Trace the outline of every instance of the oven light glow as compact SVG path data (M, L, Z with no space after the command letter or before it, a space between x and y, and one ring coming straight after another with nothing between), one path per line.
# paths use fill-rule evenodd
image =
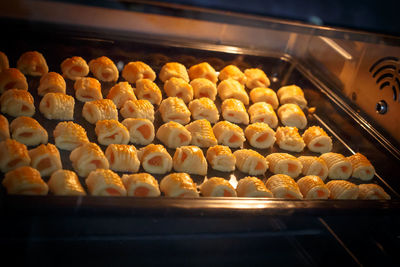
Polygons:
M321 39L332 48L342 56L346 59L348 60L352 60L352 55L347 52L347 51L334 41L332 39L320 36L319 38Z

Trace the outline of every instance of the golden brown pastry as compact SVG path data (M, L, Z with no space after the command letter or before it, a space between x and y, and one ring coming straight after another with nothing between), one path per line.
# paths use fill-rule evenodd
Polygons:
M64 78L59 74L55 72L48 72L41 77L39 86L37 90L38 90L38 95L43 96L48 93L61 93L65 94L66 92L66 84Z
M200 185L200 192L203 197L236 197L237 195L235 190L229 182L223 178L217 177L213 177L208 179L204 183Z
M246 83L246 87L250 89L253 89L257 87L267 87L270 85L270 81L265 73L261 69L255 68L245 69L244 74L245 74L247 79Z
M7 56L4 52L0 51L0 72L2 72L4 70L9 68L9 61Z
M235 157L228 146L216 145L209 148L208 149L206 155L206 159L213 169L224 172L230 172L235 170L236 159Z
M152 122L154 122L154 107L148 100L142 99L138 99L140 100L130 100L126 101L120 111L122 117L127 118L134 118L147 119L151 121Z
M328 168L324 160L318 157L312 156L301 156L297 159L302 163L303 168L302 171L303 174L308 176L311 175L315 175L320 177L324 182L328 175Z
M181 78L172 77L164 83L164 90L165 92L168 97L177 97L181 99L186 103L189 103L193 98L193 89L191 85L188 82Z
M347 158L351 163L353 171L352 172L352 177L354 177L364 181L368 181L372 179L374 177L375 171L374 167L371 163L364 155L360 153L357 153Z
M162 95L161 91L157 85L153 82L147 79L141 79L136 81L136 89L134 90L136 95L138 99L141 99L148 100L151 104L156 105L160 105L160 104L162 100Z
M218 94L222 101L231 98L239 100L245 105L249 105L249 97L247 93L244 88L244 86L237 81L232 79L228 79L219 83L218 87L217 88Z
M356 185L350 182L342 180L335 180L327 183L326 185L330 191L330 199L357 199L359 195L359 187Z
M10 125L10 129L12 138L28 146L35 146L41 143L46 144L48 141L48 133L34 118L21 116L13 120Z
M142 79L147 79L153 82L156 78L156 74L155 73L150 66L143 62L139 61L134 61L136 62L130 62L124 66L123 70L122 71L122 77L127 81L130 83L136 83L137 80Z
M112 100L118 109L119 109L123 106L126 101L131 100L137 100L132 87L131 86L128 82L119 82L111 88L106 98Z
M147 172L157 174L164 174L171 171L173 165L172 158L166 149L161 145L150 144L140 149L138 155L143 168Z
M23 166L11 171L7 172L2 182L3 185L6 189L8 194L15 195L47 195L48 191L48 187L41 177L39 172L35 169L31 167L27 166Z
M191 178L187 173L171 173L162 179L160 184L160 188L164 195L168 197L173 197L188 198L199 197L199 194L197 190L196 185Z
M111 169L115 171L126 172L130 172L134 173L138 171L140 167L140 162L138 157L136 148L132 145L114 144L110 144L105 151L105 155L109 163Z
M265 149L273 146L275 142L276 139L274 130L269 127L267 123L255 123L248 125L245 130L245 136L250 145L256 148L263 149Z
M352 172L352 165L349 159L338 153L328 152L330 153L325 153L320 156L325 162L328 168L328 177L331 179L341 179L345 180L349 178L351 176Z
M191 87L192 86L194 93L194 98L196 99L205 97L211 99L213 102L216 98L217 92L217 89L216 84L209 80L205 78L196 78L190 82Z
M236 150L233 154L235 156L236 160L236 166L241 172L250 174L251 175L262 175L267 171L269 166L268 162L262 155L255 151L250 149L238 149L240 150Z
M82 115L89 123L94 124L98 121L100 120L104 120L108 119L109 120L113 119L114 120L118 120L118 112L116 107L112 100L106 99L102 99L100 100L96 100L88 102L85 103L82 109Z
M97 79L89 77L84 77L82 78L77 78L74 84L75 93L75 97L80 101L82 102L86 102L95 100L99 100L103 99L103 97L101 89L101 85L99 81Z
M309 175L310 176L305 176L299 179L297 182L301 192L305 199L328 199L330 194L328 187L327 187L319 176Z
M277 112L280 119L283 125L292 127L296 127L300 129L304 129L305 128L307 124L307 120L304 113L298 105L294 104L284 104L279 107Z
M88 65L90 70L97 79L104 82L110 82L117 81L119 77L119 72L116 66L113 61L109 58L105 56L101 56L101 57L94 59L91 60Z
M87 76L89 73L89 67L87 63L82 57L74 56L73 57L65 59L61 64L61 70L63 74L63 77L72 80L76 80L79 78Z
M40 53L36 51L30 51L23 53L20 57L17 62L17 67L20 71L26 75L37 76L41 76L47 73L48 73L49 69L46 61L43 55Z
M228 79L232 79L237 81L243 85L246 83L247 79L247 78L243 72L240 69L234 65L228 65L221 70L218 77L220 81L226 80Z
M188 73L186 68L183 64L176 62L169 62L162 66L159 76L160 80L165 83L168 80L174 77L183 79L187 82L189 82L189 78Z
M304 132L302 136L305 143L310 150L310 151L322 153L326 153L331 151L332 149L332 140L322 128L318 126L311 126Z
M175 171L180 172L184 172L192 174L202 175L206 175L208 166L202 150L196 146L182 146L177 148L173 157L173 166Z
M31 94L25 90L15 89L11 89L6 91L2 94L0 98L1 112L9 115L14 117L23 116L27 116L32 117L35 113L34 99Z
M29 155L31 159L31 166L39 171L42 177L49 176L55 171L62 169L62 164L59 151L55 145L49 143L49 144L45 145L43 144L35 148L28 151Z
M256 177L251 177L249 176L239 180L238 184L236 189L238 198L239 197L259 197L272 198L273 196L272 192L270 191L260 179Z
M62 93L47 93L42 99L39 105L39 109L43 116L48 119L63 120L74 120L74 111L75 101L73 97Z
M248 108L248 112L250 117L250 121L251 123L255 123L260 122L268 124L271 128L276 128L278 124L278 119L276 114L273 108L270 104L263 102L258 102L253 104Z
M277 174L272 176L267 180L265 184L268 189L272 192L275 198L301 199L303 199L303 195L300 191L298 184L289 176L284 174Z
M73 167L77 174L82 177L86 177L92 171L98 169L109 169L109 163L103 152L99 146L94 143L89 142L81 145L73 150L70 154L70 158Z
M385 192L383 188L376 184L361 184L357 187L359 187L359 194L358 198L361 199L382 200L387 200L391 199L390 195L389 195Z
M213 82L213 83L217 83L218 79L218 78L217 74L215 70L209 63L205 62L194 65L190 67L188 73L191 81L197 78L205 78Z
M277 95L281 104L281 105L289 103L296 104L302 109L306 107L307 106L307 102L305 98L304 99L304 94L303 90L299 87L295 85L290 85L288 86L284 86L280 88L277 92Z
M26 145L22 144L15 140L11 139L6 139L0 143L0 168L3 173L10 171L22 166L29 166L31 159L30 159Z
M18 69L14 68L8 68L0 72L0 94L7 90L14 89L28 90L28 84L26 78L22 72Z
M211 123L216 123L219 119L219 112L214 102L209 98L204 97L197 99L193 100L189 103L188 107L194 120L206 119L207 120Z
M224 119L231 122L241 124L246 124L246 126L249 122L249 116L243 103L240 101L236 99L231 98L223 101L221 107L221 112Z
M75 172L68 170L61 169L52 173L52 174L47 184L51 192L55 195L64 196L68 195L75 196L82 196L87 195L81 184Z
M9 125L7 118L2 115L0 115L0 142L5 140L9 138L10 138L10 134Z
M97 169L90 172L89 176L85 180L87 186L90 194L94 196L126 196L127 194L126 190L119 175L114 172L110 170L104 169Z
M54 137L56 146L60 149L67 150L71 151L76 148L85 143L89 142L86 131L83 127L73 122L69 121L67 122L62 122L58 123L53 132Z
M279 105L279 102L276 93L272 89L263 87L256 87L250 91L250 98L253 103L261 102L265 102L269 104L274 108L272 109L277 109Z
M128 118L121 122L128 130L129 132L130 142L135 143L133 144L147 145L153 142L155 136L155 132L154 125L151 121L147 119L137 118Z
M272 153L265 157L269 164L270 170L272 172L275 174L284 174L294 178L298 177L298 176L301 172L303 167L301 163L297 158L292 155L285 153Z
M276 142L280 148L284 150L296 152L300 152L304 150L305 144L296 127L291 127L285 126L287 127L278 127L275 134L276 140Z
M167 97L169 98L163 100L159 108L159 111L164 122L174 121L184 125L190 122L190 118L191 114L189 110L183 100L179 98L175 97Z
M185 146L190 144L192 137L190 131L188 130L183 126L179 123L172 121L168 121L170 122L165 123L159 127L156 134L157 138L166 146L169 148L176 148L181 146Z
M95 132L97 136L98 143L102 145L119 144L128 144L129 140L129 132L127 128L122 124L116 120L100 120L96 122Z
M224 145L228 146L232 148L242 147L245 140L246 140L244 134L243 130L237 125L227 121L220 121L213 126L213 130L214 134L217 139L218 143Z
M131 175L124 174L121 179L127 191L127 196L142 197L156 197L160 196L160 192L159 185L156 179L151 175L147 173L139 173L137 174L129 174Z
M213 132L210 122L204 119L200 119L202 120L197 120L192 122L185 126L186 129L190 132L192 137L191 140L191 144L196 146L203 147L208 147L216 145L218 143Z

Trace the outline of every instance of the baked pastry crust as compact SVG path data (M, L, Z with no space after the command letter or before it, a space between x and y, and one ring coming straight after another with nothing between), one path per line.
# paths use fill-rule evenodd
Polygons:
M38 90L38 95L43 96L48 93L61 93L65 94L66 92L66 84L64 78L59 74L55 72L48 72L41 77L39 86L37 90Z
M151 121L147 119L135 118L128 118L121 122L128 129L130 138L130 142L141 145L147 145L153 142L155 136L155 132L154 125Z
M81 57L77 56L73 56L73 57L65 59L61 64L60 66L63 74L63 77L72 80L76 80L79 78L87 76L89 73L89 67L86 61Z
M26 145L23 144L15 140L11 139L6 139L0 143L0 168L3 173L5 173L20 167L25 166L29 166L31 161Z
M268 178L268 179L265 184L268 189L272 192L275 198L301 199L303 199L303 195L300 191L298 184L289 176L284 174L276 174Z
M5 177L2 182L3 186L6 188L8 194L17 195L47 195L48 191L48 186L41 177L39 172L35 169L31 167L27 166L23 166L6 173Z
M97 79L104 82L110 82L117 81L119 77L119 72L116 66L113 61L109 58L105 56L102 56L91 60L88 65L90 70Z
M11 89L6 91L2 94L0 98L1 112L9 115L15 117L23 116L27 116L32 117L35 113L35 109L33 96L29 92L25 90L17 89Z
M17 62L17 67L22 73L26 75L37 76L41 76L47 73L48 73L49 69L46 61L43 55L40 53L36 51L30 51L23 53L20 57Z
M200 192L203 197L236 197L237 195L235 190L231 184L226 180L224 178L216 177L212 177L208 179L204 183L200 185Z
M156 84L150 80L146 79L141 79L136 81L136 85L135 94L139 100L140 99L148 100L151 104L156 105L160 105L160 104L162 100L162 95L161 91L157 85L158 84Z
M164 195L168 197L173 197L188 198L199 197L199 194L197 190L196 185L191 178L188 173L171 173L162 179L160 184L160 188Z
M236 189L238 198L239 197L259 197L272 198L273 196L272 192L271 192L259 178L255 177L248 176L244 178L239 180L238 184Z
M13 120L10 124L10 129L12 138L28 146L35 146L42 143L45 144L48 142L48 134L46 130L34 119L30 117L21 116Z
M135 82L141 79L147 79L153 82L156 78L156 74L150 66L143 62L139 61L134 61L136 62L130 62L124 66L123 70L122 71L122 77L127 81L130 83L137 83Z
M127 195L137 197L156 197L160 196L160 192L159 185L156 179L151 175L147 173L138 173L136 174L129 174L131 175L124 174L121 179L122 179L124 185L127 190Z
M42 114L49 120L53 119L60 120L74 120L74 111L75 101L73 97L62 93L47 93L42 99L39 105L39 109Z
M85 182L88 188L89 194L96 196L126 196L127 193L125 188L119 175L112 171L107 169L97 169L90 172L89 176L86 178Z
M255 151L250 149L239 149L241 150L237 150L232 154L235 156L236 160L236 165L237 169L244 173L247 173L251 175L262 175L267 171L269 166L268 162L262 155Z
M172 121L168 121L170 122L165 123L159 127L157 131L156 136L163 144L169 148L177 148L177 147L189 145L191 142L192 136L189 130L187 130L184 126L179 123Z
M60 154L56 146L50 143L46 145L43 144L35 148L28 151L29 155L31 159L31 166L39 171L42 177L49 176L54 172L58 170L62 169L62 164Z
M159 77L162 82L165 82L173 77L180 78L186 81L187 82L189 82L189 78L188 73L186 68L183 64L176 62L169 62L165 64L164 64L160 72Z
M53 132L54 137L56 146L60 149L67 150L71 151L76 148L85 143L89 142L86 131L83 127L78 124L71 121L66 122L62 122L58 123Z
M47 184L51 192L55 195L63 195L82 196L87 195L81 184L75 172L68 170L61 169L52 173L52 174Z
M26 77L24 75L19 69L15 68L8 68L0 72L0 94L7 90L14 89L28 90L28 85Z
M134 173L139 171L140 166L140 162L138 157L136 148L132 145L118 144L110 144L105 151L105 155L109 163L110 168L114 171L126 172L130 172Z

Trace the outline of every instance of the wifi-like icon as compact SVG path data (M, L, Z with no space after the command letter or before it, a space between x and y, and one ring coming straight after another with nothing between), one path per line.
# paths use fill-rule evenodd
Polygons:
M400 101L400 97L398 97L400 90L400 58L394 57L384 57L378 60L370 67L369 72L372 73L372 77L376 79L376 84L379 84L379 89L382 90L387 87L391 88L393 92L393 99Z

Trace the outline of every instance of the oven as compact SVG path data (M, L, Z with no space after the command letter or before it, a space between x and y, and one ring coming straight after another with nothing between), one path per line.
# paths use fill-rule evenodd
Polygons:
M8 195L2 186L1 193L0 245L4 256L17 263L28 264L76 265L97 264L106 266L173 264L193 266L208 264L326 266L342 264L347 266L376 265L394 266L399 264L398 250L400 246L399 216L400 126L397 115L400 111L400 37L339 28L311 25L287 20L164 3L126 2L109 7L50 1L23 1L3 4L0 12L3 36L0 50L6 53L12 67L24 51L38 50L44 54L50 70L60 72L60 63L67 57L79 55L87 59L105 55L113 59L120 71L128 61L139 60L148 63L157 74L166 62L179 62L188 67L206 61L218 71L231 63L243 70L251 67L263 69L271 81L270 88L276 91L283 85L296 84L302 88L308 103L306 111L308 124L322 127L333 140L333 152L349 156L357 152L364 154L374 165L376 173L371 182L380 185L390 196L391 200L296 200L260 198L210 198L206 197L182 199L161 196L156 198L74 196L34 196ZM90 140L96 140L93 126L86 122L78 111L74 119L86 128ZM40 114L34 116L50 133L57 122L45 120ZM235 186L239 180L248 175L237 171L225 176ZM68 151L61 151L63 168L72 169ZM29 89L39 86L39 78L29 77ZM263 155L281 151L276 145L271 149L258 150ZM67 93L73 95L73 81L67 81ZM203 182L204 176L193 175L193 179L198 185ZM160 114L156 112L155 127L162 125ZM208 177L224 175L209 169ZM75 111L82 109L83 104L76 101ZM306 150L294 156L315 154ZM102 84L102 89L108 91L112 84ZM351 177L350 182L359 184L364 182ZM39 97L33 88L32 93L36 101ZM164 175L154 175L159 182ZM55 142L49 133L49 143ZM162 82L157 79L157 83L162 89ZM265 179L273 174L267 172Z

